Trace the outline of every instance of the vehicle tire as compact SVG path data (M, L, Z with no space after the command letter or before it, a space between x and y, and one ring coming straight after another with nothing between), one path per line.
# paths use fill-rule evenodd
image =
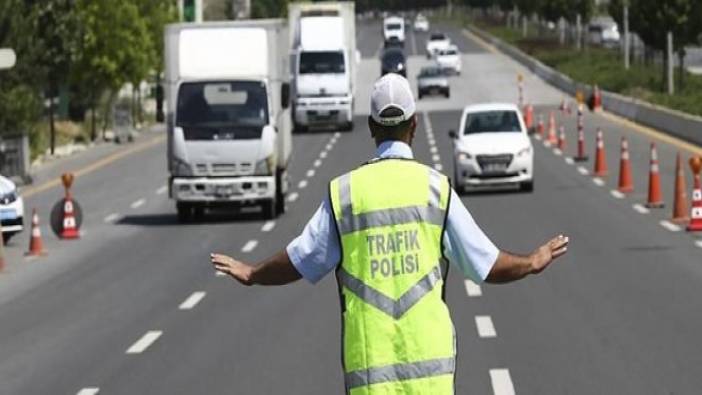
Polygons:
M444 94L445 98L450 98L450 91L448 90L446 90Z
M189 222L192 218L192 206L187 203L178 202L180 203L176 203L176 208L177 212L178 222L185 223Z
M420 91L418 94L418 99L421 100L423 96L423 95Z
M526 192L530 193L533 192L534 188L534 181L532 180L533 181L522 182L520 185L520 189L522 192Z
M262 215L263 219L268 220L272 220L276 218L277 198L275 197L271 199L261 203L262 210Z
M17 232L6 232L8 233L3 233L2 236L4 245L6 245L10 240L16 233Z
M201 221L204 216L205 210L204 206L200 205L193 205L191 211L192 209L192 219L196 221Z
M347 122L342 128L342 131L349 132L353 130L354 126L354 125L353 121L349 121L351 122Z
M284 180L285 172L277 169L276 179L275 206L275 212L276 216L284 214L286 210L285 201L285 195L283 191L283 184Z
M293 126L293 132L297 134L307 132L308 128L306 126L296 123L294 123Z

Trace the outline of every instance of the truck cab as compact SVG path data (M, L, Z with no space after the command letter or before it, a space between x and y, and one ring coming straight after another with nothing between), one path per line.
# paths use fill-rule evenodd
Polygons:
M405 22L403 18L394 16L384 18L383 25L383 33L385 46L397 45L404 46L405 40Z

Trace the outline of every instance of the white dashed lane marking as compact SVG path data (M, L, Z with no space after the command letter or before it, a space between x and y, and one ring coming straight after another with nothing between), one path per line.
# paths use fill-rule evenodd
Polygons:
M514 387L511 379L510 374L508 369L490 369L489 372L494 395L515 395Z
M307 171L306 176L309 178L314 177L315 173L315 170L313 169L311 169Z
M113 223L117 221L120 217L121 216L117 213L113 213L108 215L104 218L104 222L107 223Z
M130 206L132 209L136 209L140 207L146 203L146 200L142 198L132 203Z
M567 164L572 165L575 163L573 158L571 157L565 157L565 159L564 159Z
M100 389L97 387L87 387L82 389L75 395L96 395L98 394Z
M580 174L584 175L588 175L589 173L589 172L585 167L581 166L580 165L577 169Z
M322 162L320 159L316 159L314 163L313 164L314 167L318 167L321 166Z
M299 194L297 192L293 192L289 194L287 199L288 201L289 202L293 202L297 200L299 196Z
M218 277L223 277L227 276L227 274L220 271L215 271L215 275Z
M440 160L440 156L436 154L432 156L432 160L435 162L439 162Z
M436 154L438 151L437 147L432 145L430 148L430 152L433 154Z
M151 345L162 335L162 331L153 330L146 333L130 347L126 351L127 354L138 354L143 352Z
M160 195L166 193L168 189L168 186L166 185L163 186L157 189L155 193L158 195Z
M327 153L326 151L322 151L319 156L323 159L327 157Z
M467 279L464 281L467 294L470 297L477 297L482 296L482 291L480 285L477 284L470 280Z
M248 253L254 250L258 244L258 241L256 240L249 240L242 248L242 252L247 253Z
M626 196L623 193L617 190L611 190L610 193L614 198L618 199L622 199Z
M185 301L180 304L179 309L182 310L188 310L192 309L205 297L206 293L207 292L201 291L197 291L190 295Z
M681 227L671 222L666 220L662 220L661 222L660 220L660 225L666 229L672 232L679 232L681 229Z
M650 212L649 209L644 206L640 204L635 204L631 207L633 207L633 209L641 214L647 214Z
M605 185L605 181L598 177L596 177L592 179L592 180L594 184L601 187Z
M326 151L330 151L333 147L333 144L332 143L328 143L325 148Z
M696 246L700 248L702 248L702 240L697 240L695 243Z
M438 171L442 171L443 170L443 166L439 163L435 163L437 164L434 164L434 168Z
M269 232L275 227L276 223L277 222L270 220L272 221L268 221L265 223L264 224L261 229L262 232Z
M479 337L484 338L493 338L497 336L493 323L490 316L484 315L486 316L476 316L475 321Z
M560 149L556 148L555 149L554 147L553 152L556 156L562 156L563 154L563 153Z
M308 185L308 181L306 180L301 180L298 185L299 190L300 189L304 189Z

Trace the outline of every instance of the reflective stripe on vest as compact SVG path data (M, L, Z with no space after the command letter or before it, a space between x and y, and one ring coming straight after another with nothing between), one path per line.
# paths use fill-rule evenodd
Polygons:
M330 185L330 198L342 248L342 262L336 271L343 303L343 352L346 389L349 394L453 394L453 376L455 369L455 332L446 306L442 299L444 276L441 243L450 193L448 179L439 172L413 161L388 159L374 162L337 178Z

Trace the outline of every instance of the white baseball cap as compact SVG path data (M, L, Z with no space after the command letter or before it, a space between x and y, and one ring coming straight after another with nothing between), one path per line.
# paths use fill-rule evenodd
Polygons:
M392 73L388 73L375 82L371 95L371 118L380 125L389 126L397 125L409 119L414 115L416 108L415 102L411 88L407 79L398 74ZM393 111L393 116L382 116L381 114L386 110L391 108L398 110L401 114L397 116L398 111Z

